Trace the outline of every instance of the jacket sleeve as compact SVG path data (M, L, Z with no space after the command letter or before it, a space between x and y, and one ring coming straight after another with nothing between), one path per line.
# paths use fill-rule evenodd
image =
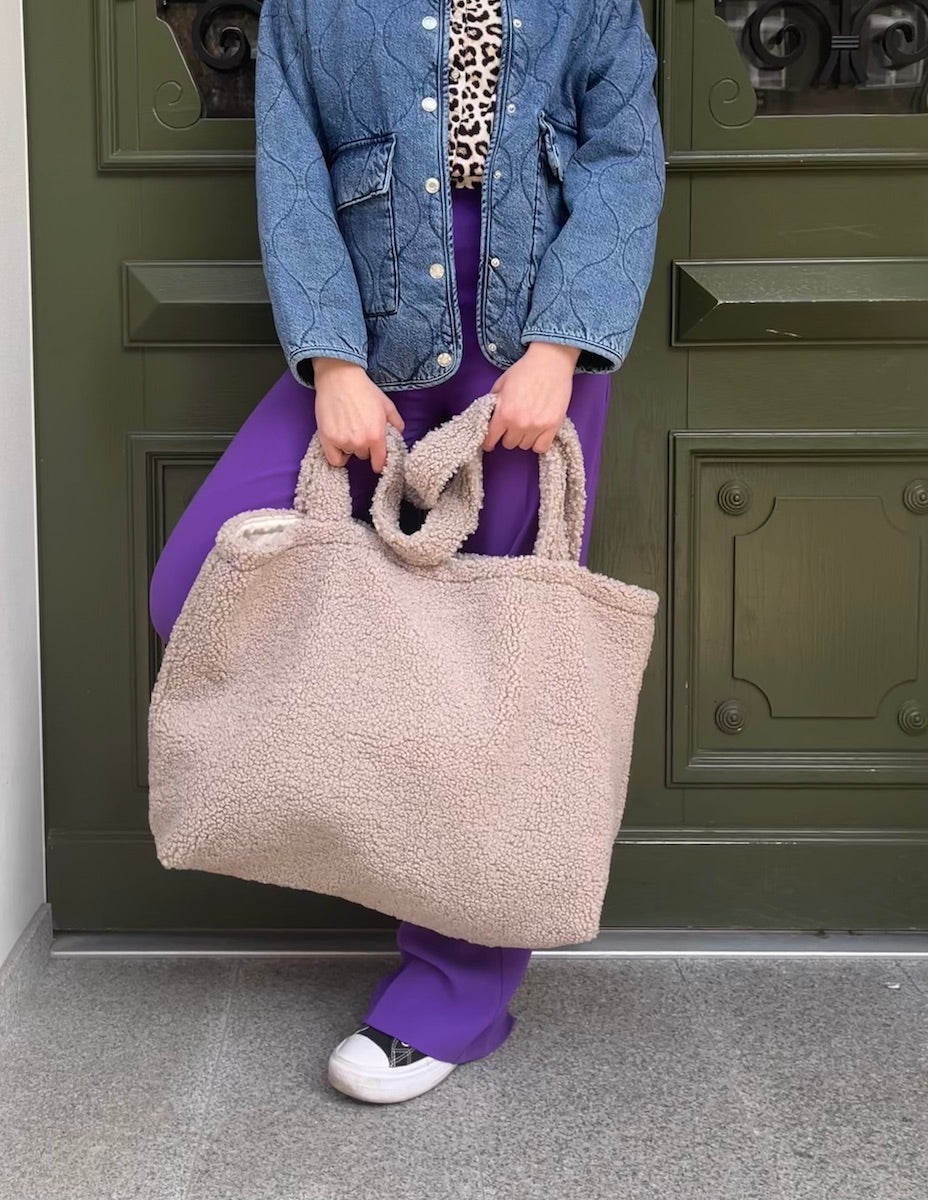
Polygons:
M562 186L568 215L560 230L541 255L521 342L540 340L580 346L579 367L599 374L618 370L630 349L653 268L658 218L663 202L665 183L664 148L653 84L658 59L644 25L639 0L605 0L605 17L579 114L577 149L565 168Z
M290 370L301 384L313 386L313 356L335 357L367 366L367 333L356 276L338 225L317 105L303 55L304 36L295 24L290 9L291 0L264 0L260 15L257 48L255 90L255 172L257 220L263 267L276 330Z

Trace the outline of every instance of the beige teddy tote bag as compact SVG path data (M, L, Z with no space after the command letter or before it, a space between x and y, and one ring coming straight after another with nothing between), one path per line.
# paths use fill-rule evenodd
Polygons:
M477 524L483 497L482 446L495 399L491 393L408 449L394 430L371 510L374 527L352 517L347 471L329 466L315 437L302 461L292 510L262 509L236 514L221 527L172 631L152 693L149 716L150 825L161 865L217 873L333 895L480 944L540 948L589 941L598 931L613 846L625 803L638 698L653 639L658 595L579 566L586 489L579 440L569 419L549 452L539 457L542 498L534 554L507 558L461 553L460 546ZM404 493L427 515L415 533L402 530L398 514Z

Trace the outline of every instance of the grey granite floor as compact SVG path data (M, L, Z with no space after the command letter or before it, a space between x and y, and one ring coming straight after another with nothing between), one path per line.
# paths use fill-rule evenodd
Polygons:
M372 983L392 959L150 959L52 958L0 1046L0 1200L500 1200L926 1200L928 1196L928 959L680 958L536 958L512 1008L520 1020L508 1043L489 1058L461 1067L431 1093L400 1106L361 1105L330 1090L324 1079L325 1058L334 1042L352 1028Z

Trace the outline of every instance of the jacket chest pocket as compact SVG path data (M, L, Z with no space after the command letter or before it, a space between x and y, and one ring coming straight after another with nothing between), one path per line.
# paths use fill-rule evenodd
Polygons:
M382 316L394 314L399 307L398 262L392 180L392 168L396 137L393 132L348 143L336 148L329 168L337 220L353 264L365 316Z
M568 212L564 197L563 184L566 168L577 147L577 131L561 122L556 123L542 111L539 115L538 154L533 231L531 275L532 281L542 254L567 220Z

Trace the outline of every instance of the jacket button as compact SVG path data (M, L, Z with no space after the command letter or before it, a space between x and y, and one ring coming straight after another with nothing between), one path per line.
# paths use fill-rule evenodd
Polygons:
M425 111L434 112L437 107L437 100L433 97L428 96L423 98L421 102L421 106Z
M428 30L436 29L438 23L436 18L433 16L425 16L421 22L422 26Z
M453 360L451 354L447 352L442 352L437 355L437 361L440 366L448 366Z
M506 107L508 113L514 113L516 109L516 106L514 102L509 102Z
M497 344L493 342L489 342L487 348L491 353L495 353L497 350Z
M512 22L513 26L518 29L522 27L522 22L520 18L514 18Z
M437 193L440 189L440 181L434 177L430 177L425 182L425 188L428 193L432 194Z
M444 275L444 266L440 263L432 263L429 268L429 273L432 278L437 279L441 279Z
M490 259L490 263L492 267L496 268L500 266L500 259L494 256Z

